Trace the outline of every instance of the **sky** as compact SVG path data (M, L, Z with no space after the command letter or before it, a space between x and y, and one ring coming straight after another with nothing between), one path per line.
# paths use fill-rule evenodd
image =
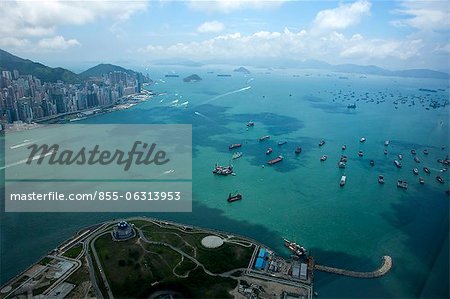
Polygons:
M41 62L54 67L60 66L75 70L81 70L99 63L113 63L128 67L148 65L155 61L185 59L208 63L261 61L318 60L333 64L350 63L364 65L376 65L392 70L422 68L450 71L450 1L361 0L351 1L261 1L257 0L187 1L62 1L0 0L0 48L22 57Z

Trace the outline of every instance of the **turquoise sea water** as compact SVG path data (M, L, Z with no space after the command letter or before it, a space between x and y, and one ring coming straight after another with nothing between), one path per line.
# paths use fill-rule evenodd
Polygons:
M149 75L158 83L149 87L152 91L166 93L127 110L87 119L82 123L188 123L193 125L193 213L151 214L152 216L226 230L256 238L287 257L288 253L283 247L282 238L295 239L310 250L318 263L358 270L372 270L378 266L382 255L391 255L395 264L392 271L382 278L370 280L353 279L316 272L315 287L321 297L364 297L383 298L448 297L449 287L449 198L444 191L448 189L449 174L438 172L443 166L435 161L448 155L449 141L449 107L425 110L420 101L448 98L449 82L441 80L349 75L340 80L340 74L311 71L252 69L252 75L235 74L228 68L218 66L209 68L173 68L180 78L163 78L172 68L152 70ZM89 214L3 214L1 225L1 283L6 281L83 226L124 215L95 213ZM211 170L215 163L227 164L232 156L227 146L231 143L243 143L243 157L233 162L237 176L219 177L212 175ZM278 165L261 167L269 159L264 153L269 146L274 149L272 156L282 154L285 159ZM346 155L349 159L345 172L337 167L343 143L347 145ZM229 193L237 190L243 194L244 199L231 205L225 200ZM184 83L181 78L196 72L204 80L196 83ZM411 171L416 166L427 183L421 186ZM392 163L399 153L403 154L403 169L397 169ZM409 190L397 189L396 182L400 178L409 181ZM416 165L410 152L414 147L422 163ZM342 173L347 174L347 184L342 188L338 186ZM383 141L391 140L387 157L383 153ZM384 174L386 183L380 186L376 180L379 174ZM271 139L261 143L256 140L262 135L272 135ZM179 104L188 101L187 108L171 106L175 99ZM297 144L304 149L298 157L293 154ZM247 130L245 123L253 120L257 125ZM447 182L443 186L435 180L437 174ZM418 88L437 89L436 93L422 92ZM217 77L216 73L231 73L233 77ZM422 166L429 166L432 175L423 173ZM318 160L323 153L329 156L325 163ZM358 109L350 110L345 107L355 102ZM327 142L322 148L317 145L322 138ZM287 145L277 146L279 140L287 140ZM431 152L427 157L422 152L426 147ZM359 150L365 151L361 159L357 154ZM375 166L369 166L369 159L375 160ZM358 142L361 137L368 138L365 143ZM392 102L399 99L398 110Z

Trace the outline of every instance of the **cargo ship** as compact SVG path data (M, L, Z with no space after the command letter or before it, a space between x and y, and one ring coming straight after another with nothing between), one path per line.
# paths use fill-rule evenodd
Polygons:
M292 242L286 239L284 239L284 245L294 254L298 256L302 256L306 255L307 250L302 246L296 243L297 242Z
M231 195L231 194L230 192L227 200L228 202L232 202L237 201L242 199L242 195L240 193L234 194L236 195Z
M263 141L267 139L270 139L270 136L268 135L266 135L261 137L260 136L259 141Z
M270 165L272 165L282 161L283 159L283 158L281 155L273 159L268 161L267 163Z
M239 143L236 144L230 144L229 147L230 150L235 148L239 148L243 145Z

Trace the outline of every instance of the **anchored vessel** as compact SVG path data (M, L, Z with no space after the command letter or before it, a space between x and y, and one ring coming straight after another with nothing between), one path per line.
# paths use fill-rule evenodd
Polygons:
M327 155L323 155L320 159L322 161L323 161L327 160L328 156Z
M426 167L423 167L424 172L428 174L430 174L430 170Z
M232 202L237 201L242 199L242 195L239 193L234 194L236 195L232 195L230 192L227 200L228 202Z
M300 257L305 255L307 251L304 247L300 245L295 242L292 242L286 239L284 239L284 245L294 254Z
M229 147L230 150L235 148L239 148L243 145L239 143L236 144L230 144Z
M268 155L272 153L273 149L269 147L266 152L266 155Z
M219 175L229 175L233 173L233 167L232 165L226 166L221 166L217 164L216 163L214 170L213 168L213 173Z
M390 142L391 141L387 140L384 142L384 146L388 146Z
M302 151L302 149L299 145L297 148L296 146L295 153L296 154L300 154Z
M380 184L384 184L384 176L383 175L379 175L378 178L378 183Z
M319 147L323 146L325 143L324 139L323 141L322 139L319 143Z
M346 181L346 178L348 178L344 175L341 177L340 184L341 187L345 185Z
M273 159L268 161L267 163L270 165L272 165L282 161L283 159L283 155L282 157L281 155Z
M234 160L240 158L242 156L242 152L237 152L233 154L232 159Z
M270 136L268 135L266 135L261 137L260 136L259 141L263 141L267 139L270 139Z
M248 127L252 127L256 124L255 123L251 121L252 122L249 122L245 125Z
M400 188L406 189L408 188L408 184L407 182L402 180L398 180L397 183L397 187Z
M401 163L397 160L394 160L394 164L395 164L397 168L401 168L402 167Z
M418 175L419 172L417 168L413 168L413 173L414 175Z

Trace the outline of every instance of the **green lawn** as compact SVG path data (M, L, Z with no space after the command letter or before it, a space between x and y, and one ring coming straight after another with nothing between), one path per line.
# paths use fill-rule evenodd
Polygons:
M63 254L63 256L70 258L75 258L81 253L82 249L81 243L72 247Z

